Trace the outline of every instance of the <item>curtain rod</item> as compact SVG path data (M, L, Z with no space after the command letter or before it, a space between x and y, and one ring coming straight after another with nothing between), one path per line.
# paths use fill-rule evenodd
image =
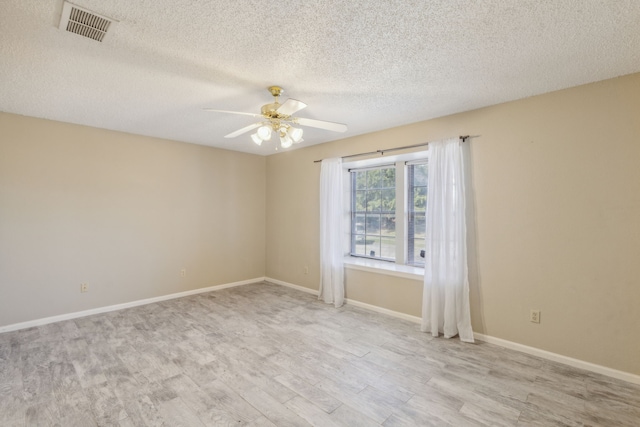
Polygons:
M430 145L428 141L427 143L423 143L393 148L360 153L343 156L340 158L344 159L354 157L364 156L368 155L377 154L384 155L385 152L388 152L413 148ZM464 142L470 138L478 137L481 135L474 135L472 136L468 135L462 136L462 135L458 137ZM315 160L314 163L320 163L323 159Z

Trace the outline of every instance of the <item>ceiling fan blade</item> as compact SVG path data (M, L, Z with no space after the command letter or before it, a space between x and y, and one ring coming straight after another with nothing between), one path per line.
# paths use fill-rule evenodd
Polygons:
M313 127L332 131L339 132L345 132L347 129L347 125L338 123L317 120L297 117L292 120L295 123L305 126Z
M242 115L246 115L258 118L262 118L263 116L259 114L250 113L233 111L221 110L214 109L210 108L205 108L202 110L212 112L226 113Z
M258 122L245 127L238 130L227 135L225 135L225 138L233 138L240 135L250 131L256 128L261 126L263 124L262 122Z
M296 112L301 110L308 105L298 100L292 99L288 99L285 103L280 106L276 111L280 114L287 116L290 116Z

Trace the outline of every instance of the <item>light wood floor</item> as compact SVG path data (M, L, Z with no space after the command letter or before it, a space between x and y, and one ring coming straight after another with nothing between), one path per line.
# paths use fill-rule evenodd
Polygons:
M254 284L8 333L0 334L0 426L34 425L85 426L99 425L148 426L201 426L205 425L264 426L366 426L567 425L640 426L640 387L487 344L464 344L456 340L435 339L418 331L418 325L350 306L337 309L320 302L314 296L273 284Z

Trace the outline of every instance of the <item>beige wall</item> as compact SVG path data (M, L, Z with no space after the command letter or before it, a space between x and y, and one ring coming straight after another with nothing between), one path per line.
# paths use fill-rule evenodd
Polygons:
M266 276L317 290L318 282L318 209L319 165L312 160L411 144L463 134L482 135L470 142L475 199L477 233L471 281L471 306L474 331L635 374L640 374L640 147L640 74L636 74L464 113L270 156L267 160L267 235ZM420 285L409 280L351 270L347 272L347 297L413 315L421 315L415 299L421 297ZM527 319L531 308L541 310L541 324L532 324ZM304 266L309 266L309 274L304 274Z
M0 113L0 326L204 287L262 277L265 270L265 158L258 156L44 120ZM89 284L89 292L81 294L78 289L83 281ZM183 266L188 271L185 278L179 276Z

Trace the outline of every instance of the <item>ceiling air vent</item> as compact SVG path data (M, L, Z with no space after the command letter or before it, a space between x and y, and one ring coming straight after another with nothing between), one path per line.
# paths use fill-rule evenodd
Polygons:
M63 5L63 9L59 26L60 29L102 42L110 26L114 21L111 19L100 15L65 1Z

